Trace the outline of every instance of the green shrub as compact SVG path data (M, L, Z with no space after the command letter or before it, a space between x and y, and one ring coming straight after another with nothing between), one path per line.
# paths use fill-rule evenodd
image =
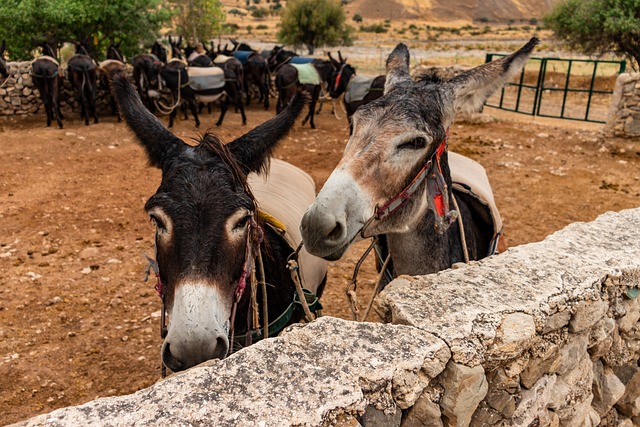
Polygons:
M259 25L257 25L256 28L258 30L265 30L269 28L267 25L261 24Z
M355 14L352 19L356 22L359 23L363 22L363 19L361 15L359 14Z
M381 33L385 33L389 30L386 27L381 24L374 24L366 26L362 25L360 27L360 31L364 32Z

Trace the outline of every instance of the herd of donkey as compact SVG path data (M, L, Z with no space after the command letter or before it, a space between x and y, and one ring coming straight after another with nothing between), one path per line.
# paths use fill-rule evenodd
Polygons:
M181 39L170 39L173 58L169 60L158 42L150 53L133 57L135 87L121 70L124 66L116 44L109 47L110 62L100 67L112 67L111 92L122 116L144 150L151 165L162 170L162 183L144 206L156 227L156 259L148 261L157 278L156 288L162 300L161 326L163 366L177 372L213 358L222 358L238 348L280 332L287 324L316 317L327 276L327 261L340 259L354 242L373 237L369 251L374 250L379 270L378 289L399 275L425 275L497 253L502 227L485 168L471 159L448 151L449 129L459 111L477 111L491 94L520 73L539 40L534 37L515 53L468 70L446 81L433 76L411 78L409 48L400 42L388 56L384 79L376 79L382 89L368 94L377 98L354 109L350 121L351 134L339 163L316 196L314 182L304 171L286 162L269 158L279 143L286 136L307 105L318 97L319 83L305 90L294 56L282 49L274 49L266 57L237 42L232 51L202 53L180 48ZM168 87L173 93L172 115L182 100L189 105L198 124L196 101L209 102L224 92L242 112L242 84L257 83L264 107L268 107L268 77L273 72L280 95L277 115L227 144L214 135L206 132L196 146L185 143L159 121L152 109L168 107L156 102L158 93ZM96 110L86 100L95 93L94 81L97 66L81 45L68 64L68 77L82 93L84 120ZM355 71L340 55L339 60L309 60L334 97L355 82ZM54 94L58 84L56 53L43 46L46 55L33 62L33 76L42 94ZM347 294L355 297L358 265ZM362 319L354 297L351 306L356 320ZM200 73L215 68L217 74ZM213 80L215 88L206 87Z
M201 44L183 47L182 38L167 36L171 57L167 56L167 49L159 42L154 43L149 53L141 53L132 58L133 80L144 103L150 111L169 114L169 128L173 125L179 107L187 119L187 106L195 119L196 128L200 125L199 113L203 105L218 101L221 111L215 126L220 126L230 103L242 115L242 123L246 124L245 106L251 102L250 92L254 92L265 109L269 109L269 100L274 84L277 92L277 113L281 112L301 85L311 96L309 112L304 122L315 128L314 117L316 105L321 93L336 99L346 92L352 91L351 101L344 104L349 117L359 105L381 97L384 84L384 76L370 78L355 76L355 69L346 62L338 51L338 61L329 54L329 60L303 56L277 45L271 50L258 52L245 43L231 39L232 48L211 45L209 50ZM89 38L76 44L76 50L63 71L57 57L57 46L42 42L36 44L42 51L42 55L33 60L31 75L43 101L48 127L55 118L61 129L63 116L60 110L59 94L63 75L67 75L81 109L81 116L88 126L91 117L97 124L96 100L97 84L108 90L111 76L126 71L126 61L120 50L120 44L112 40L106 51L106 60L99 62ZM3 55L5 46L4 41L0 50L0 75L6 76L8 72ZM112 114L117 114L116 101L111 97Z

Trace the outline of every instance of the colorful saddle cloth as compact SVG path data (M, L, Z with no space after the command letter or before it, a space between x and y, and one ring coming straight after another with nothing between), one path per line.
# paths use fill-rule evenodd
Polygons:
M194 90L198 92L204 92L210 90L223 88L225 84L224 72L221 68L215 67L188 67L189 82L189 86Z
M298 81L302 84L320 85L320 78L318 73L315 67L310 63L305 64L289 64L297 69L298 73Z

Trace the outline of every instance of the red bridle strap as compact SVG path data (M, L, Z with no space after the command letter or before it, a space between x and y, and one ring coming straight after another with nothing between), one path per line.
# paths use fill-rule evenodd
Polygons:
M342 74L347 64L345 63L344 65L343 63L338 73L334 86L334 91L337 91L338 87L340 83Z
M399 194L388 201L380 207L376 207L375 218L379 220L386 218L401 207L418 191L420 187L428 177L434 161L434 159L440 175L442 174L440 163L441 156L446 150L449 134L449 130L447 129L445 137L433 154L420 170L408 186L405 187ZM434 196L434 202L440 216L445 216L446 212L442 194L441 193Z

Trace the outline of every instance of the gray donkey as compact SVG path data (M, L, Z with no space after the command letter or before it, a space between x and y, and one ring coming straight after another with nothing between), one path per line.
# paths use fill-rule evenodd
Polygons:
M409 73L409 52L405 44L398 44L387 60L387 76L384 96L358 109L353 117L353 131L342 158L302 220L301 229L305 246L311 253L329 260L339 259L351 244L366 237L384 236L396 274L428 274L448 268L454 263L470 259L479 259L493 253L502 227L484 169L474 161L447 151L448 132L457 111L476 111L489 96L522 70L538 40L533 38L515 53L465 72L445 82L429 78L414 82ZM474 176L461 185L458 176L472 170ZM482 198L480 187L489 187Z

